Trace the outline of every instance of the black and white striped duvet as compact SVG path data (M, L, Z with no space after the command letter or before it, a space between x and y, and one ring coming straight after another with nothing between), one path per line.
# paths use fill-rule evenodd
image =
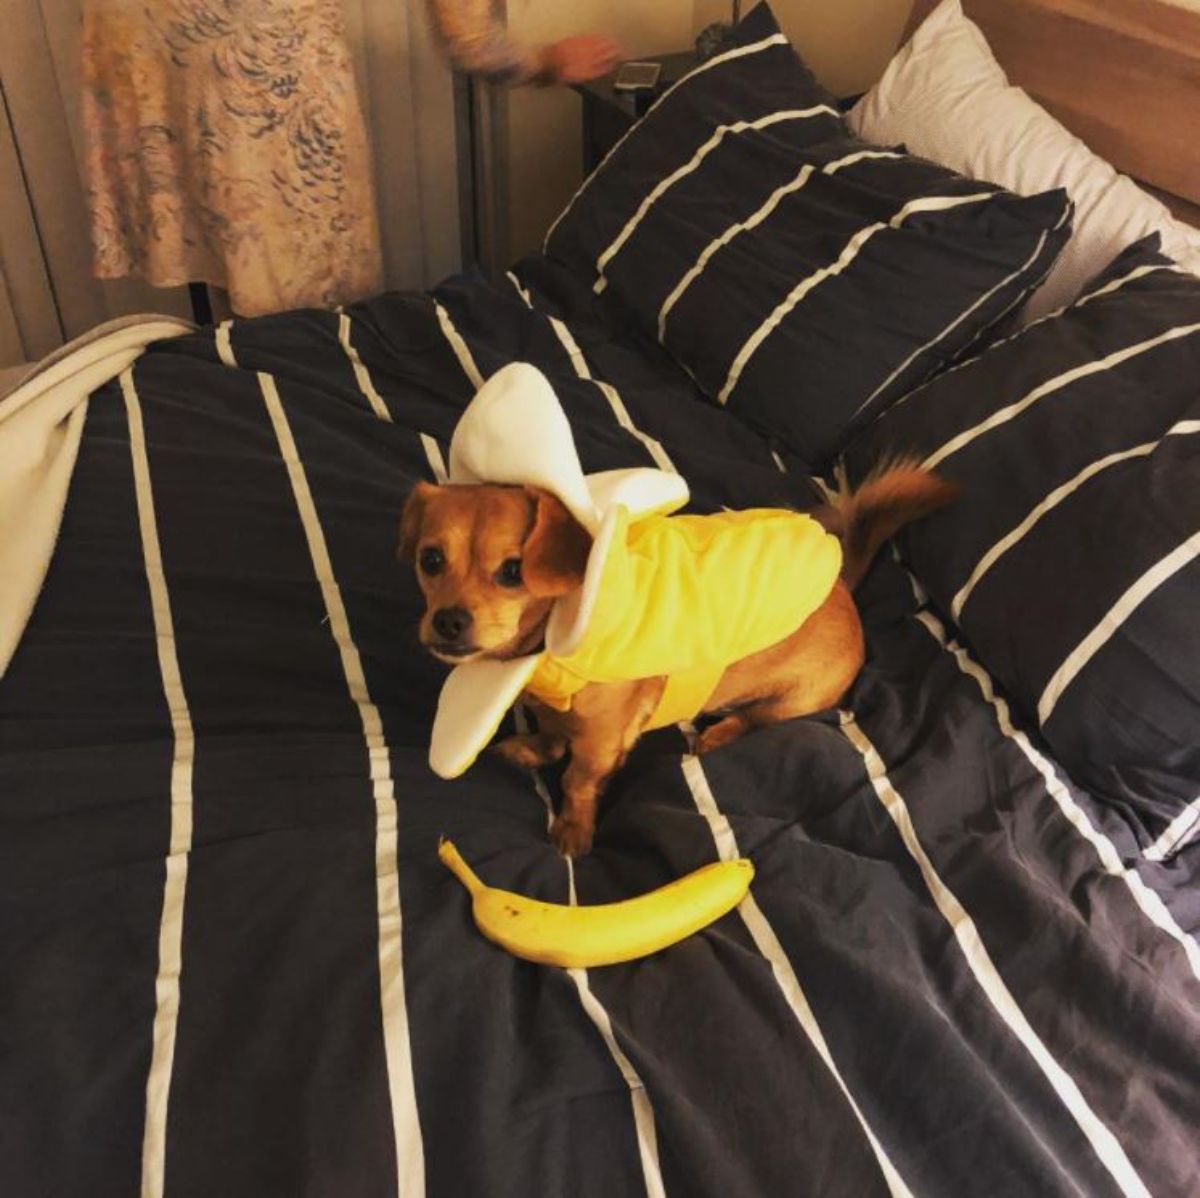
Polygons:
M662 357L607 328L584 283L534 260L503 291L465 280L428 297L391 295L339 314L303 313L257 320L163 344L93 397L57 552L35 614L0 689L0 1184L5 1196L280 1196L733 1196L1190 1195L1196 1193L1200 966L1197 862L1182 853L1170 867L1139 860L1126 824L1067 783L1036 741L1019 732L985 672L916 601L907 576L886 558L861 590L872 659L843 711L771 728L698 762L673 731L649 737L611 789L593 855L569 869L546 842L556 784L484 760L454 784L433 777L424 756L441 670L416 647L417 587L393 558L396 513L412 480L439 476L451 428L478 381L514 357L541 365L561 394L588 470L655 461L685 472L698 509L807 501L807 485L729 413L697 402L693 386ZM451 834L488 880L556 900L602 901L651 888L718 855L750 854L759 870L749 899L712 929L645 962L570 974L516 962L477 935L461 888L435 860L438 835Z
M868 418L952 360L1019 305L1046 274L1068 237L1071 203L1063 190L1023 198L905 153L902 149L873 146L852 136L833 102L796 56L764 3L739 24L728 48L669 89L588 180L547 235L545 250L603 292L612 290L711 396L819 466Z
M973 361L940 377L883 416L848 456L858 476L883 454L913 452L967 489L961 504L905 534L913 568L1045 736L1072 774L1123 810L1153 859L1162 859L1200 832L1200 281L1156 253L1157 236L1128 249L1063 314L1049 317Z

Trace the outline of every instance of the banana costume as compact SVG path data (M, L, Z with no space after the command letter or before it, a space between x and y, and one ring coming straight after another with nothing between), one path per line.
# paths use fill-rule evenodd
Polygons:
M556 495L594 538L581 587L556 602L548 621L544 651L508 661L477 661L455 666L442 690L431 741L430 766L440 777L453 778L466 771L493 736L511 705L526 690L551 708L569 710L574 695L589 683L667 676L667 686L648 727L660 727L699 714L728 665L788 637L827 599L841 569L841 544L809 516L771 508L704 516L670 516L688 500L687 484L678 475L655 469L619 470L584 476L567 420L546 378L530 364L513 363L490 377L464 412L451 441L449 483L534 484Z

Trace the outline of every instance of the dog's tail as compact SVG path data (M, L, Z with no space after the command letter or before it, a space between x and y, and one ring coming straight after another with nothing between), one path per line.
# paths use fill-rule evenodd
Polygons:
M818 517L823 525L842 540L844 558L842 576L852 590L861 581L882 545L906 524L930 514L952 502L960 492L959 486L921 467L916 459L901 459L882 464L855 490L845 489L833 495Z

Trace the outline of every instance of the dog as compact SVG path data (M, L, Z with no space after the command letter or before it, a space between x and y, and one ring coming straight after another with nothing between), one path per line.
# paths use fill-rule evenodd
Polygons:
M418 483L405 502L400 525L400 557L414 564L427 607L419 624L419 639L432 655L452 666L477 659L508 660L540 649L554 603L582 585L592 539L557 497L534 486L436 485ZM866 654L862 626L852 593L881 546L903 526L940 508L955 499L957 487L909 461L878 470L857 491L840 493L809 514L842 543L841 572L825 600L792 634L725 667L701 714L717 718L699 734L695 748L700 755L729 744L751 730L832 707L841 701L862 668ZM649 676L628 681L588 683L574 695L568 711L559 711L526 695L537 717L537 731L500 740L492 750L517 768L538 768L570 757L563 776L564 806L551 827L551 838L564 856L577 857L591 850L598 798L644 732L663 695L667 679Z

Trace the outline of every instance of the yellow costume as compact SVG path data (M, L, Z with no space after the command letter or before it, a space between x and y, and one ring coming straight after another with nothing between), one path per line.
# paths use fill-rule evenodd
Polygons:
M611 682L663 676L669 680L649 727L660 727L698 714L729 664L787 638L823 603L832 590L841 567L840 543L808 516L780 510L754 510L705 516L671 516L690 498L685 481L673 472L643 467L584 475L569 423L547 379L528 363L511 363L489 378L461 416L450 445L449 484L538 485L556 496L593 538L582 586L555 601L547 625L544 650L512 660L478 659L455 666L442 688L430 743L430 766L440 777L455 778L468 769L497 731L511 705L526 691L558 710L569 710L573 696L589 682Z
M799 628L830 594L842 565L840 543L809 516L769 508L702 516L653 516L630 526L627 512L621 509L582 641L567 655L544 654L525 689L542 702L560 711L569 710L574 695L587 684L666 676L668 684L647 728L661 727L699 714L729 664L781 641Z

